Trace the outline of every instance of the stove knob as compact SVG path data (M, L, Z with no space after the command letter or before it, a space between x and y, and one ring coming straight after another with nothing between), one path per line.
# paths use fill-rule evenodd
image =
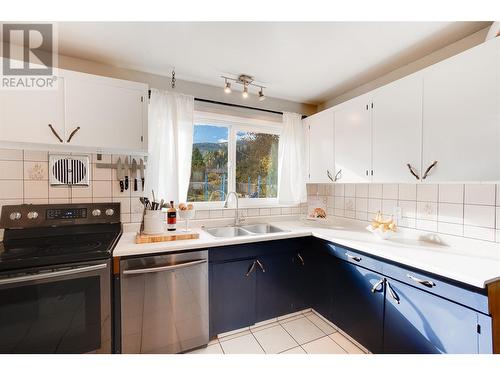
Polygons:
M99 209L95 209L92 211L92 215L95 217L99 216L101 215L101 211Z
M108 216L112 216L114 214L114 210L110 208L108 208L107 210L106 208L105 214Z
M21 219L21 215L22 216L20 212L12 212L9 217L10 217L10 219L14 221L14 220L18 220Z
M37 219L39 215L38 212L34 211L29 211L27 215L28 219Z

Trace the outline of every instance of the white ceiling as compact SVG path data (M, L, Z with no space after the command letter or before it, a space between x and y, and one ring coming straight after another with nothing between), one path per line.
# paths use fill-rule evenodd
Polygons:
M222 86L223 82L219 75L238 75L242 73L253 75L260 84L267 86L266 95L306 103L319 104L445 46L487 26L489 22L341 22L319 23L244 23L228 22L194 23L173 22L67 23L59 23L59 50L61 54L99 62L114 66L168 76L174 66L177 78L211 85Z

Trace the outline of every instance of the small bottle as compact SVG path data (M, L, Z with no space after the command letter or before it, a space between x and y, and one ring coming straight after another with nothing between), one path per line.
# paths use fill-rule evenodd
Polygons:
M167 230L170 231L175 231L176 229L176 221L177 211L175 207L174 206L174 201L170 201L170 206L167 211Z

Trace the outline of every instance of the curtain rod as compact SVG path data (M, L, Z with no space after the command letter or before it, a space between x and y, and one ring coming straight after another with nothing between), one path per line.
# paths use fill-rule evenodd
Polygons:
M233 107L248 109L260 111L270 113L281 115L283 115L283 112L266 109L262 109L260 108L242 105L223 102L213 100L198 98L195 97L194 100L197 101L206 103L215 104ZM148 90L148 95L150 99L151 96L151 90ZM302 119L306 118L307 116L306 115L302 115Z

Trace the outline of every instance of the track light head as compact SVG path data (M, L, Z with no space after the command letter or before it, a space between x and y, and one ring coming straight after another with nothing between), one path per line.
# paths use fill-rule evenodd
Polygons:
M258 94L258 100L260 101L264 101L266 98L264 94L263 95L263 90L261 87Z
M225 85L224 92L227 94L231 93L231 83L226 80Z
M243 91L242 94L243 98L247 98L249 94L248 93L248 89L247 85L244 85Z

